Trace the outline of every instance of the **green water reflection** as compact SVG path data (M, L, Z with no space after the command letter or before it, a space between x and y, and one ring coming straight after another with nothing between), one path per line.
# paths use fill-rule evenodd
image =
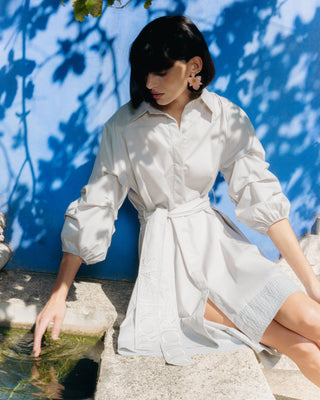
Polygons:
M32 355L33 337L31 332L0 328L0 400L34 400L38 398L45 399L65 399L84 400L93 399L97 376L99 359L103 348L102 340L97 338L77 337L62 335L59 340L53 341L47 333L44 339L43 348L40 358L36 359Z

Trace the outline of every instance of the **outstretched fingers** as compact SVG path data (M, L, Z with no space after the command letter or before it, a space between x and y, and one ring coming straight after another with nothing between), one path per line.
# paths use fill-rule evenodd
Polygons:
M36 325L34 335L34 344L33 348L34 356L37 357L41 354L41 344L42 338L46 331L50 323L53 322L53 326L51 334L52 338L55 340L57 339L60 333L63 320L65 315L66 309L65 303L57 305L55 304L51 304L50 300L45 307L38 316L36 320Z
M47 328L49 325L51 321L51 319L47 317L41 315L43 314L39 314L36 320L36 325L34 335L34 344L33 348L34 356L37 357L40 355L41 351L41 344L42 338L45 333Z

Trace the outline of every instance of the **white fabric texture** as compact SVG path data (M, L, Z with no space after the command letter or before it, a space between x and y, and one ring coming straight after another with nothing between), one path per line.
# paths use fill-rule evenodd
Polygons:
M299 289L271 262L264 257L256 246L252 245L226 217L210 206L208 195L220 170L229 185L228 192L236 207L236 218L264 235L274 222L289 217L289 202L282 192L278 180L268 169L263 149L246 114L238 107L226 99L205 90L199 98L188 103L183 112L180 127L172 117L146 103L134 110L129 103L122 107L105 125L99 150L93 171L88 184L83 188L81 198L69 205L62 233L63 251L78 255L89 265L105 259L111 239L118 210L127 195L138 211L141 225L139 242L140 260L139 272L125 319L120 328L118 349L121 354L163 354L168 363L180 365L191 364L191 354L232 349L245 343L253 348L269 366L277 359L277 352L259 344L261 336L287 297ZM208 297L241 331L207 321L203 316Z

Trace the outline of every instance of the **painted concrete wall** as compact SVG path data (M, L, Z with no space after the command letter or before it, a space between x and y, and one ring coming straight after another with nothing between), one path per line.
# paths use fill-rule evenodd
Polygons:
M7 0L0 3L0 211L6 213L8 227L4 234L14 250L14 256L8 268L50 272L56 271L61 257L60 236L64 212L69 203L76 198L89 176L97 149L103 124L129 97L129 77L128 54L131 42L146 23L155 18L167 14L185 14L196 23L206 38L217 69L217 76L210 89L230 99L246 110L264 146L273 172L279 177L284 191L292 202L291 221L297 236L310 230L316 214L320 212L320 133L320 55L319 48L320 0L286 0L244 0L154 0L149 12L143 8L144 1L135 0L122 10L107 8L100 19L89 18L81 24L73 19L70 1L63 8L57 0ZM82 274L113 279L134 279L137 268L137 248L138 224L135 212L127 201L120 212L107 261L94 266L80 268ZM271 259L276 258L278 253L267 238L238 224L245 233ZM226 193L226 185L220 178L215 186L216 204L234 220L233 207Z

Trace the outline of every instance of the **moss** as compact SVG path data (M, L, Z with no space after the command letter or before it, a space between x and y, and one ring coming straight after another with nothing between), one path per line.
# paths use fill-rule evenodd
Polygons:
M41 356L35 359L32 353L33 335L30 331L25 331L14 329L0 328L0 370L4 373L0 373L0 399L16 400L30 400L36 397L51 399L64 399L64 393L68 393L68 398L88 398L94 391L98 367L98 363L103 346L101 338L71 336L62 334L58 340L54 341L48 333L44 336ZM76 396L69 397L72 391L76 392ZM91 372L91 382L87 381ZM83 370L87 372L84 380Z

